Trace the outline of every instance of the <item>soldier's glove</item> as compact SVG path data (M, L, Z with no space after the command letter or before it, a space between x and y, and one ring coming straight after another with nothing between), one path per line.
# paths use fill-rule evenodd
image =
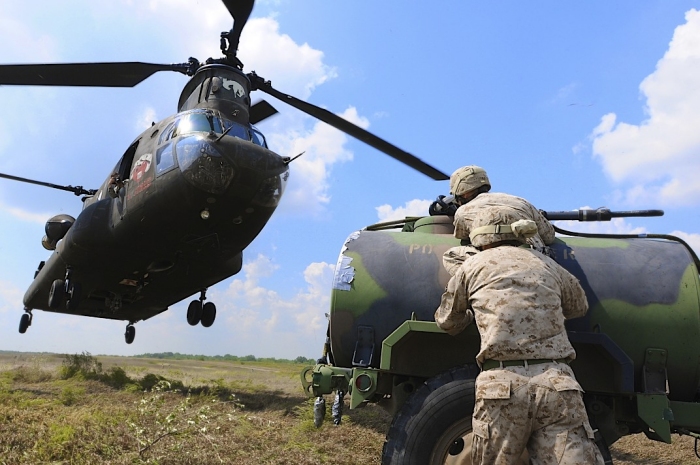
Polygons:
M445 202L446 195L441 195L429 206L429 215L432 216L442 215L453 216L455 215L457 208L457 204Z

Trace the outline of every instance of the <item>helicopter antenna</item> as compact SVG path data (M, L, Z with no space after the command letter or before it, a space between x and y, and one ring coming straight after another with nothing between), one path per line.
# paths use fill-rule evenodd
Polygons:
M22 182L43 186L66 191L73 192L76 196L85 195L93 195L98 191L95 189L91 189L87 190L80 186L63 186L45 182L14 176L0 173L0 177Z
M284 164L287 165L288 165L293 161L300 157L301 156L306 152L304 151L299 154L291 158L287 158L284 160Z

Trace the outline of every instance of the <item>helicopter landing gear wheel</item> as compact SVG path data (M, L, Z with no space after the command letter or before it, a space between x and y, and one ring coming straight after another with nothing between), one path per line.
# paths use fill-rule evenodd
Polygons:
M202 317L203 310L203 306L201 300L194 300L189 303L187 314L187 322L192 326L196 326L200 321Z
M52 283L48 299L48 304L49 308L53 309L57 309L62 304L66 294L65 285L65 281L62 279L56 279Z
M204 327L210 327L214 323L216 315L216 308L215 304L211 302L208 302L203 305L202 309L201 320L201 325Z
M125 339L126 344L130 344L134 341L135 337L135 327L131 323L126 326L125 335L124 333Z
M19 325L19 333L24 334L28 328L31 324L32 317L31 313L28 312L24 314L21 317Z

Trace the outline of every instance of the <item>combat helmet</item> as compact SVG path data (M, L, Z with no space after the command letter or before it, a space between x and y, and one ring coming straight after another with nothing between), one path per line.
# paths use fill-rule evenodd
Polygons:
M525 243L527 238L532 237L537 234L538 230L535 222L529 219L524 218L522 214L512 208L499 206L500 207L484 207L479 211L472 222L469 234L470 240L473 246L478 247L505 241L516 241L521 243Z
M487 190L491 188L490 182L486 172L483 168L473 165L458 168L450 177L450 191L453 196L463 196L468 193L483 186L487 186Z

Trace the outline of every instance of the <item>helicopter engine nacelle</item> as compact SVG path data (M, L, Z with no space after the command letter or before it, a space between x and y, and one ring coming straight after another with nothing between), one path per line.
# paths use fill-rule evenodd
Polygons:
M54 216L47 221L45 227L46 235L43 237L41 242L43 247L47 250L55 250L58 242L60 240L64 237L72 225L74 224L75 220L72 216L64 214L60 214Z

